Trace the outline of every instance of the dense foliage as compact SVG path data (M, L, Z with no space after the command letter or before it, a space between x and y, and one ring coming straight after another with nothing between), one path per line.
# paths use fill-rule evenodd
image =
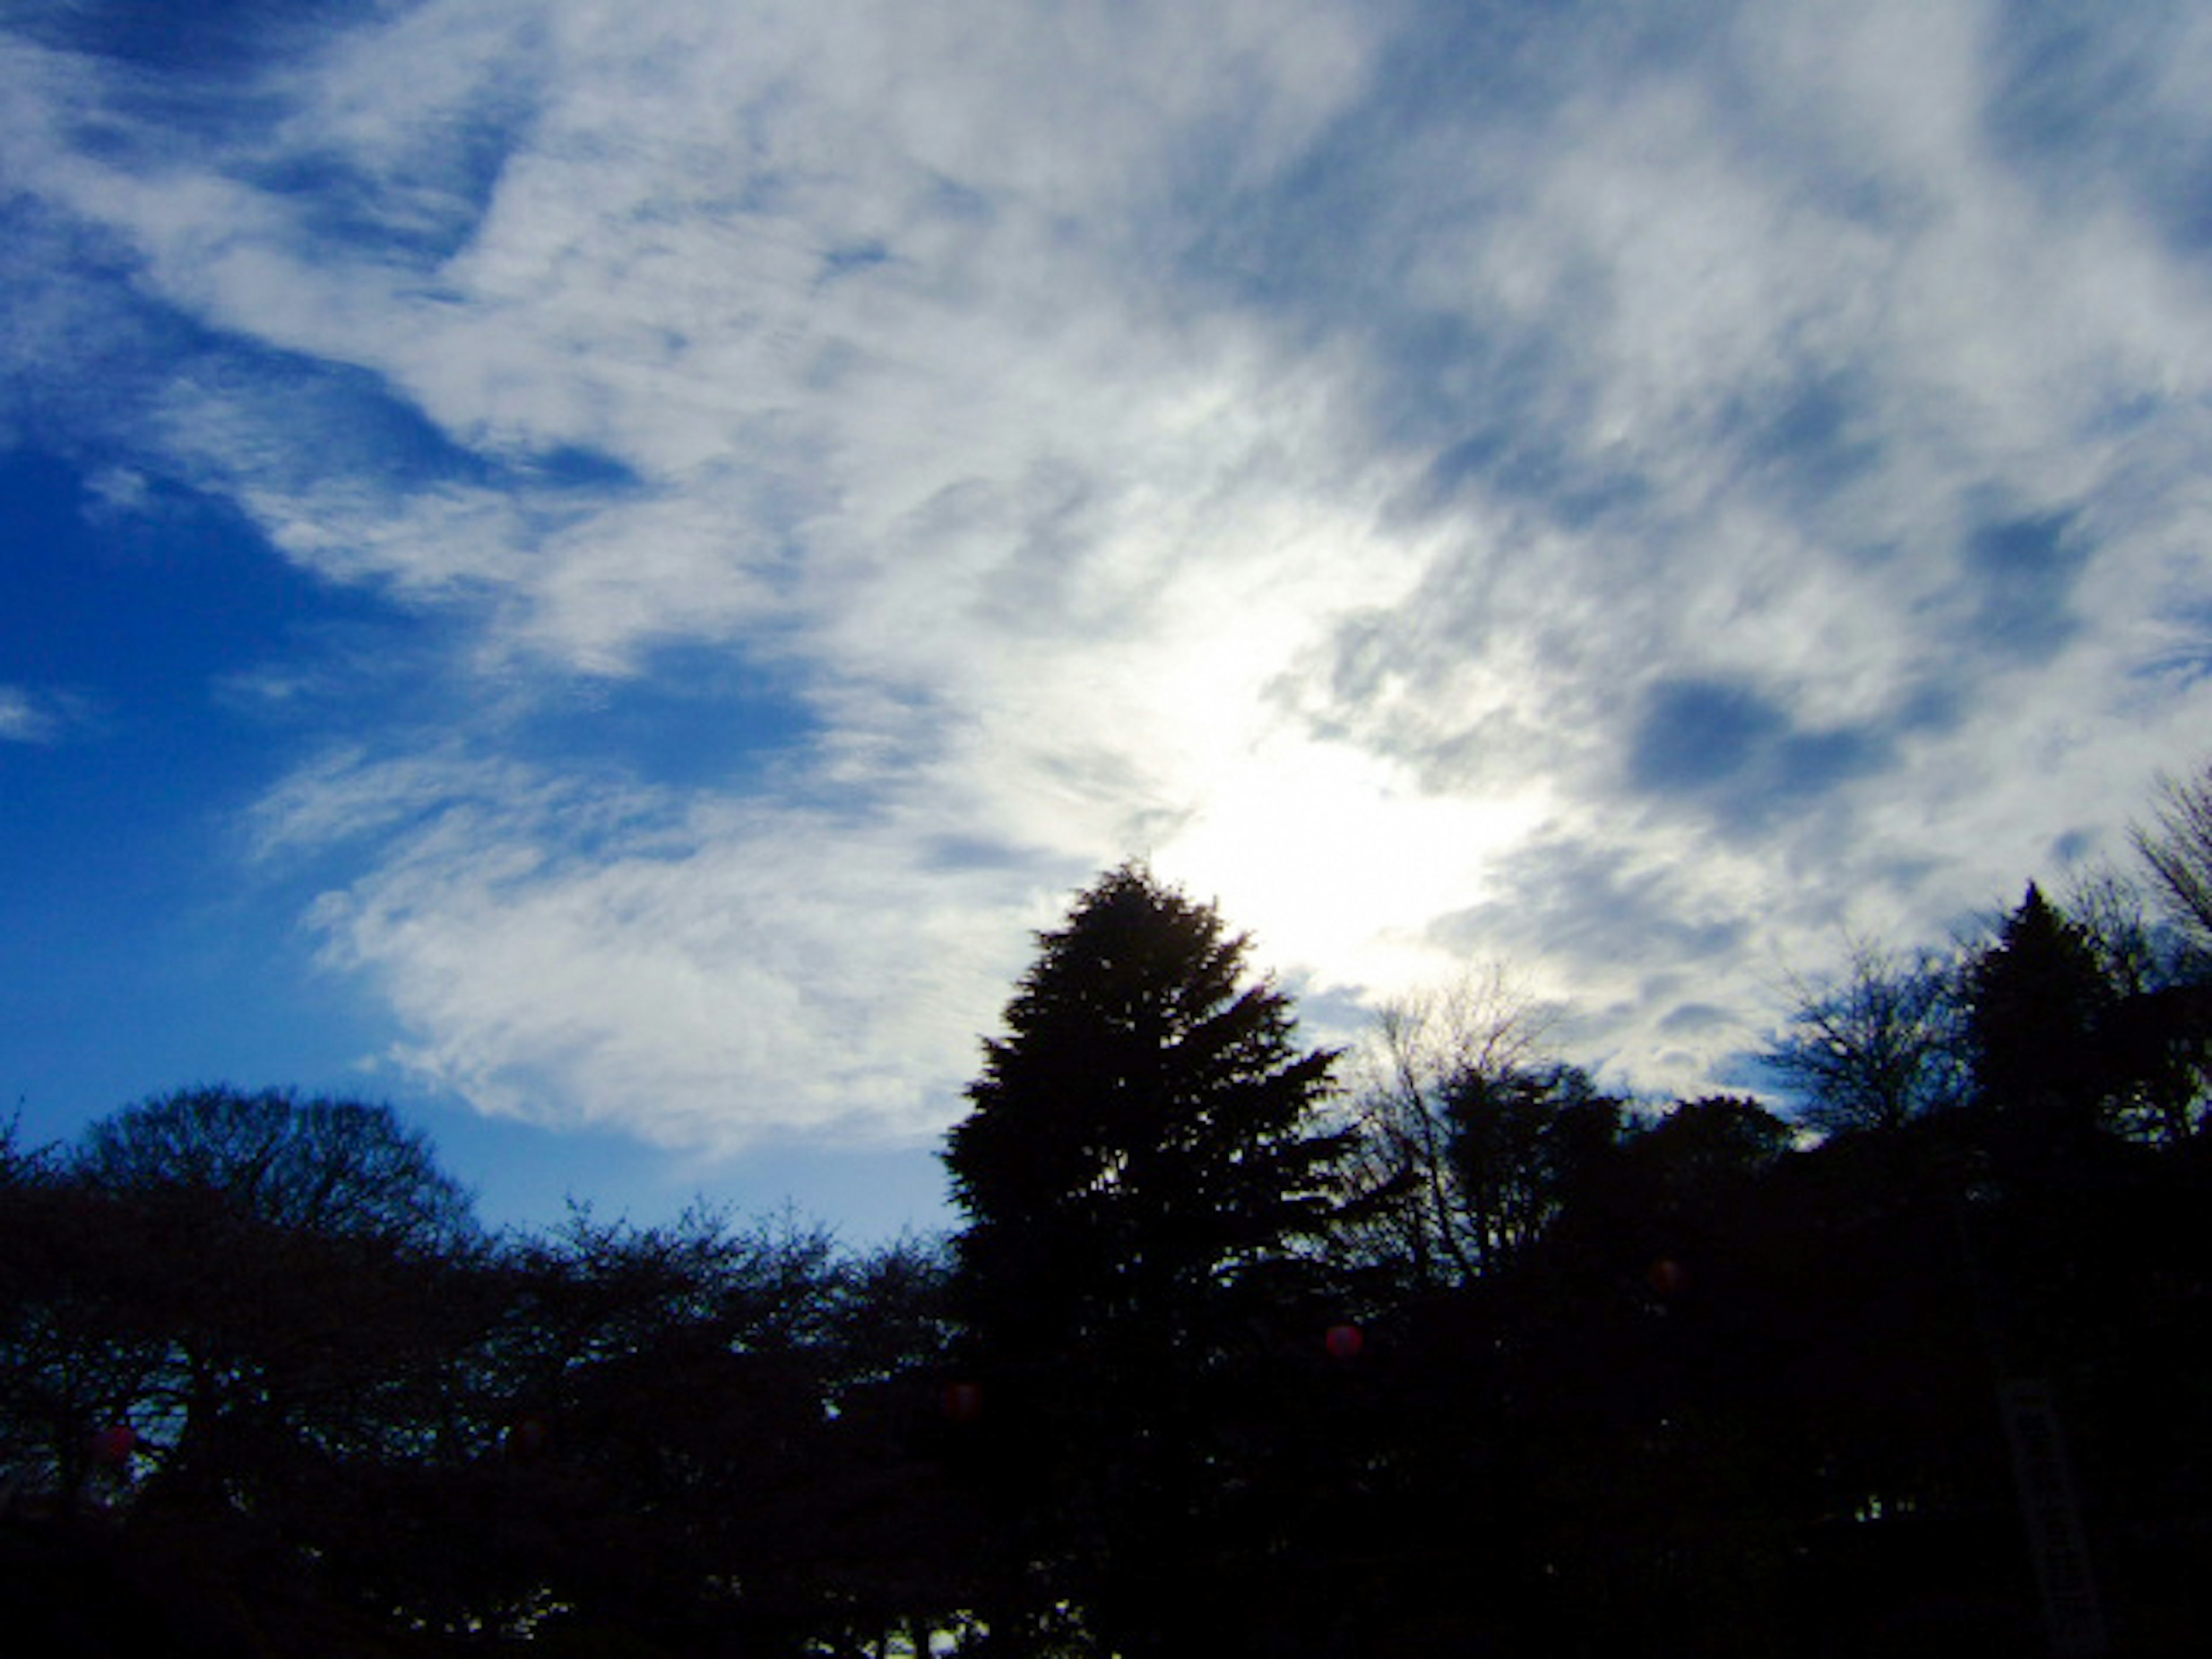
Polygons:
M1215 1578L1226 1558L1261 1553L1273 1543L1276 1449L1291 1431L1279 1358L1294 1345L1297 1321L1327 1305L1324 1257L1349 1139L1318 1124L1334 1055L1297 1047L1288 999L1245 975L1246 940L1229 935L1217 914L1125 866L1080 896L1065 928L1041 936L1039 958L1006 1011L1007 1036L988 1043L983 1074L969 1090L973 1112L952 1131L945 1159L968 1224L959 1237L952 1302L975 1395L967 1449L994 1535L1017 1544L1000 1566L992 1624L1041 1639L1078 1606L1113 1649L1134 1655L1189 1651L1219 1604Z
M2057 900L2039 888L1949 956L1863 948L1835 981L1806 985L1767 1056L1781 1098L1627 1099L1550 1050L1540 1017L1492 983L1388 1011L1358 1054L1302 1047L1291 1006L1214 910L1126 866L1083 893L1017 988L945 1153L963 1224L950 1241L854 1254L797 1221L743 1225L708 1211L646 1230L577 1213L545 1236L488 1235L425 1141L380 1106L200 1088L125 1109L67 1148L0 1141L0 1622L13 1650L46 1653L808 1655L1895 1655L2205 1651L2212 1579L2212 986L2202 926L2211 779L2167 787L2139 888L2109 875Z

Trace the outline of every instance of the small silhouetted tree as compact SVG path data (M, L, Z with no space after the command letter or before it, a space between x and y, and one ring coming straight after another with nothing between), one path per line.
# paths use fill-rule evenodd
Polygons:
M381 1108L298 1105L289 1095L196 1091L127 1109L0 1186L0 1443L14 1479L61 1514L100 1508L121 1528L131 1561L277 1622L349 1577L353 1540L391 1534L378 1494L395 1472L434 1460L453 1437L471 1345L492 1316L465 1199L417 1137Z
M2098 1052L2114 1097L2112 1127L2136 1140L2180 1144L2200 1133L2212 1109L2212 960L2171 915L2161 920L2148 912L2143 890L2110 868L2098 868L2069 884L2063 909L2088 942L2113 999L2100 1021Z
M1637 1129L1624 1152L1652 1212L1702 1217L1718 1214L1774 1170L1794 1148L1796 1133L1790 1123L1752 1097L1715 1094L1679 1102L1662 1115Z
M1601 1173L1615 1151L1626 1123L1624 1103L1602 1092L1586 1072L1571 1064L1510 1068L1494 1073L1469 1069L1447 1080L1441 1092L1455 1207L1467 1255L1480 1272L1494 1271L1530 1247Z
M1967 1030L1976 1097L2010 1150L2039 1161L2077 1154L2093 1141L2114 1089L2100 1035L2105 1020L2118 999L2089 938L2030 884L2021 904L2004 918L1996 940L1972 961L1967 974Z
M1453 1150L1457 1133L1447 1104L1546 1069L1544 1044L1556 1012L1516 987L1502 967L1471 970L1444 988L1401 996L1382 1006L1368 1035L1350 1056L1349 1119L1353 1129L1351 1179L1363 1200L1355 1229L1342 1242L1348 1255L1373 1273L1416 1293L1463 1281L1480 1270L1484 1253L1481 1230L1461 1182Z
M1820 983L1793 983L1794 1003L1786 1028L1763 1054L1764 1064L1801 1098L1803 1120L1825 1133L1899 1129L1910 1121L1962 1103L1967 1094L1967 1060L1959 975L1954 964L1929 951L1902 957L1864 944L1853 946L1842 973Z
M456 1561L477 1580L457 1579L452 1590L533 1589L563 1609L543 1628L582 1644L619 1631L684 1651L791 1652L819 1609L834 1541L825 1535L825 1507L838 1495L823 1462L830 1376L836 1364L839 1267L828 1234L793 1220L745 1227L703 1206L663 1226L600 1223L580 1207L551 1235L507 1252L514 1287L506 1323L479 1360L493 1480L475 1497L482 1514L499 1519Z

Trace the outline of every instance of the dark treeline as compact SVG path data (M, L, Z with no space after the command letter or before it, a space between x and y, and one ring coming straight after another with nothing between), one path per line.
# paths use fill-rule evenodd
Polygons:
M64 1148L0 1140L0 1637L23 1653L328 1655L2182 1655L2207 1651L2212 1532L2212 777L2169 788L2139 840L2141 882L2111 875L2021 902L1946 953L1859 949L1837 978L1806 986L1765 1061L1786 1099L1630 1100L1548 1048L1540 1013L1486 981L1387 1011L1355 1054L1303 1047L1290 1005L1217 913L1131 866L1105 873L1040 942L943 1154L963 1224L951 1238L854 1253L799 1219L745 1224L707 1210L649 1229L576 1213L542 1235L488 1233L424 1140L380 1105L203 1088L127 1108Z

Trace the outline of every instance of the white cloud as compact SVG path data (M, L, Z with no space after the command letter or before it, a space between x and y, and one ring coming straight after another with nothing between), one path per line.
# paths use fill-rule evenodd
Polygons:
M76 692L63 689L28 687L0 682L0 742L49 747L98 728L99 711L92 701Z
M866 817L732 803L451 757L434 762L337 761L295 780L264 808L265 850L325 848L334 836L368 836L381 850L368 872L319 898L313 914L331 963L369 975L418 1036L392 1058L489 1111L558 1124L617 1127L661 1145L728 1153L776 1134L820 1133L878 1139L918 1137L943 1121L945 1080L966 1071L1019 963L1025 932L1050 915L1018 860L977 866L936 835L931 815L890 802Z
M0 741L40 744L52 742L58 734L59 722L24 689L0 684Z

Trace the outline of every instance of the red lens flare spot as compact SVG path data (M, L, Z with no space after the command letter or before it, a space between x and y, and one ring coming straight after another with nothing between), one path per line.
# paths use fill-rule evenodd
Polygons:
M1324 1338L1325 1347L1331 1358L1340 1362L1347 1362L1358 1357L1364 1348L1364 1333L1357 1324L1342 1322L1328 1328Z
M90 1449L94 1462L104 1467L120 1468L127 1462L137 1449L137 1437L134 1429L127 1424L118 1423L97 1431L92 1437Z
M981 1385L970 1381L957 1381L948 1384L944 1392L943 1408L945 1418L955 1422L968 1423L975 1421L982 1413L983 1394Z
M1652 1293L1662 1300L1671 1300L1680 1297L1688 1289L1689 1273L1682 1263L1670 1257L1662 1257L1653 1261L1646 1272L1646 1281Z

